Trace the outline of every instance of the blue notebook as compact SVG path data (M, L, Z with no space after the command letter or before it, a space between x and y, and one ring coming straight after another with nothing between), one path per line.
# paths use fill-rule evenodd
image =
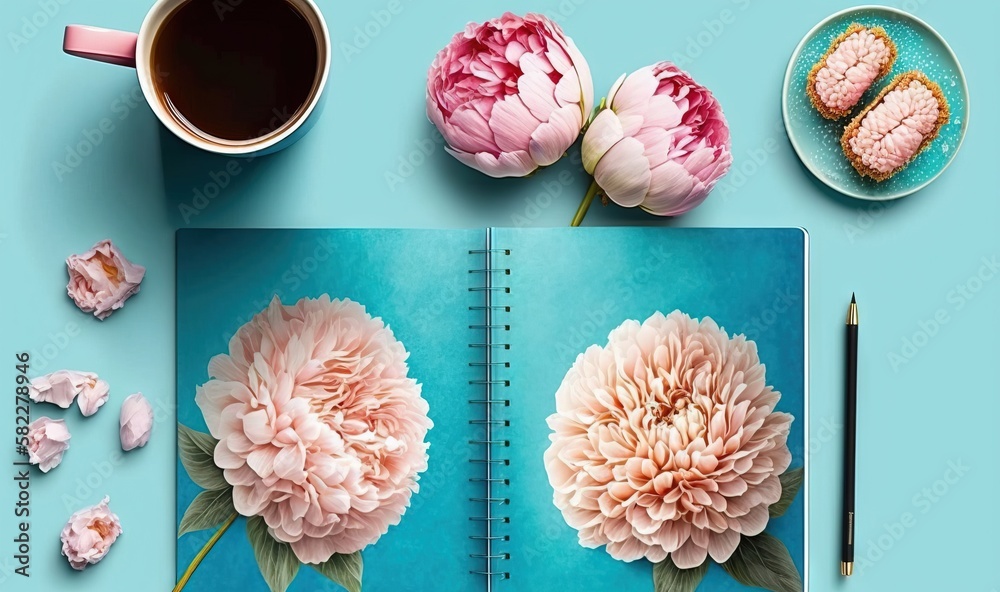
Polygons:
M179 230L177 237L177 387L178 391L177 576L186 591L338 591L656 591L805 590L806 586L806 344L808 239L801 229L495 229L471 230Z

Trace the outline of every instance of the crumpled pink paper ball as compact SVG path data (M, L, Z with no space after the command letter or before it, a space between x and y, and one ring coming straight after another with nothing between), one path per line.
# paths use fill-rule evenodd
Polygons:
M109 386L107 382L100 379L95 373L66 370L60 370L55 372L32 379L29 385L29 398L38 403L52 403L66 410L76 399L83 416L91 416L106 402L109 396Z

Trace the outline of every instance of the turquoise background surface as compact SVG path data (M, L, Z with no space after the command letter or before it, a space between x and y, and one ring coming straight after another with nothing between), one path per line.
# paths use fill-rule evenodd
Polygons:
M503 550L511 554L501 567L510 572L512 589L602 592L611 581L622 591L653 592L650 561L620 562L601 549L585 549L554 503L543 459L551 432L545 420L557 410L554 394L579 354L593 344L606 346L608 333L630 318L642 322L658 311L666 315L677 309L695 318L711 317L731 335L742 334L756 342L760 359L766 366L767 384L782 393L777 409L795 417L788 439L793 468L803 467L806 448L804 417L805 297L805 235L798 229L745 230L661 229L559 229L546 230L497 229L494 234L494 247L510 250L510 256L498 256L496 267L512 269L509 277L500 277L500 284L511 286L511 293L498 295L496 304L509 305L510 332L499 333L495 341L512 345L497 355L511 367L501 372L512 384L498 393L512 402L498 413L511 424L501 432L512 444L504 453L512 460L503 475L510 478L510 524L501 524L499 533L511 535ZM766 531L785 543L801 576L805 559L804 494L800 492L785 515L769 521ZM703 592L735 592L748 590L715 565L697 589ZM542 258L536 254L558 250L574 254L558 259Z
M149 109L136 101L136 77L126 69L74 59L61 53L62 26L73 22L136 30L149 3L135 0L8 0L0 6L3 142L0 146L0 177L3 181L0 247L3 285L0 377L10 390L0 411L0 430L14 432L14 353L34 351L34 373L67 368L96 371L112 385L112 401L94 417L83 419L76 409L36 408L35 413L67 418L74 439L63 465L46 475L32 473L31 579L14 575L14 451L8 438L0 456L7 467L0 477L0 589L45 592L72 584L83 590L167 590L175 579L174 234L177 228L217 226L422 227L567 226L589 182L580 171L579 153L529 179L495 181L466 169L444 153L423 111L424 75L435 53L469 20L483 21L505 10L546 12L559 19L589 60L599 94L620 75L661 59L673 59L714 91L726 111L733 133L734 168L703 206L674 221L612 207L593 207L587 225L804 226L810 231L812 249L810 583L814 592L959 589L980 592L1000 590L997 571L1000 470L999 396L992 370L1000 356L999 201L993 178L1000 115L989 100L999 92L1000 53L994 24L1000 19L1000 4L969 0L892 0L931 24L949 41L965 68L974 105L966 143L948 171L927 190L888 205L841 198L818 183L803 169L785 138L780 113L781 82L788 59L801 37L828 14L853 5L849 1L739 0L610 3L593 0L518 0L485 2L400 0L402 9L386 20L387 0L346 3L321 0L337 44L326 110L310 135L284 152L247 162L201 154L163 133ZM861 309L861 344L858 499L858 566L850 581L840 579L838 519L842 424L842 329L850 291L857 291ZM140 294L103 324L77 311L65 294L65 258L107 237L149 270ZM58 533L72 510L97 502L106 493L125 523L125 533L101 566L74 574L59 553ZM147 394L160 418L147 447L118 457L117 406L135 390Z

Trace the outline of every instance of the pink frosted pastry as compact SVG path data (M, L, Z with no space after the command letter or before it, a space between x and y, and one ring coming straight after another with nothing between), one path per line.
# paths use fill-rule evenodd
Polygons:
M890 72L897 56L896 46L882 27L868 28L855 22L831 43L830 48L814 66L807 79L807 93L812 103L824 118L837 119L847 116L874 82Z
M930 145L950 118L949 106L939 86L919 71L911 71L897 76L845 129L841 143L845 154L859 173L880 182L889 178L902 169L922 151Z

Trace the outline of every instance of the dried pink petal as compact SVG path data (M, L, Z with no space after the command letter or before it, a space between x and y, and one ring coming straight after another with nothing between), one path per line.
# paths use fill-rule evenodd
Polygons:
M96 375L90 373L67 370L60 370L43 376L32 379L28 389L29 396L34 402L54 404L64 409L69 407L88 381L97 379Z
M30 463L38 465L42 472L46 473L60 464L64 453L69 447L70 434L64 420L54 420L43 415L28 425L27 446Z
M78 406L84 416L91 416L95 414L99 408L105 404L109 397L109 387L108 383L96 377L96 375L91 375L92 378L85 383L77 399Z
M153 425L153 411L151 406L141 393L136 393L126 398L122 405L120 415L120 435L121 445L124 451L128 451L138 447L145 446L150 437Z
M120 520L108 507L109 497L105 496L101 503L75 512L70 518L61 533L62 553L67 559L74 570L82 570L89 566L97 563L104 558L122 531Z
M145 268L130 262L110 240L103 240L83 254L70 256L66 261L69 275L68 294L82 311L94 314L99 320L103 320L123 306L125 301L138 291L145 272Z
M76 398L81 411L84 416L91 416L108 400L109 390L109 385L95 374L90 372L81 372L69 370L61 370L32 379L29 388L29 396L33 401L41 403L52 403L64 409L68 408Z
M888 74L894 64L897 54L896 46L882 27L869 29L855 22L841 35L834 40L826 53L814 66L807 79L807 93L816 109L827 119L838 119L849 114L876 80Z
M917 70L898 75L847 127L842 138L842 147L847 157L858 172L877 181L884 181L902 169L933 142L950 117L948 104L939 86Z

